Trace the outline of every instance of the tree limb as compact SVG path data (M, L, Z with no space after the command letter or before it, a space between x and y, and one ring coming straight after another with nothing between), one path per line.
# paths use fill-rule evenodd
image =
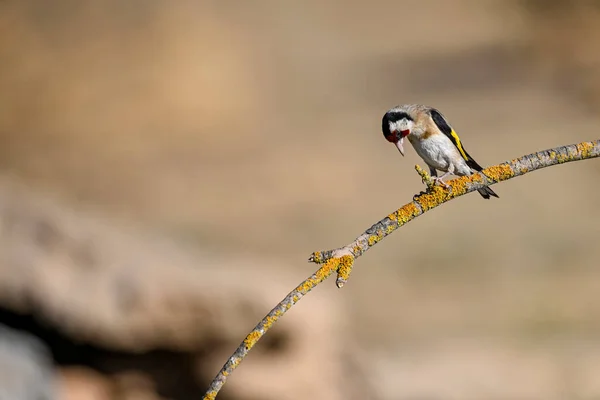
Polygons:
M497 165L489 167L469 177L460 177L447 182L448 188L433 184L430 176L419 166L414 167L427 185L427 191L415 196L412 201L376 223L355 239L352 243L336 249L315 252L309 257L309 261L323 265L318 270L293 290L248 334L211 383L203 399L213 400L225 383L227 378L246 356L249 351L280 317L311 290L335 272L337 276L336 285L341 288L348 279L355 259L361 256L372 247L400 227L426 212L448 201L481 188L519 176L543 168L559 164L593 158L600 156L600 140L558 147L534 153Z

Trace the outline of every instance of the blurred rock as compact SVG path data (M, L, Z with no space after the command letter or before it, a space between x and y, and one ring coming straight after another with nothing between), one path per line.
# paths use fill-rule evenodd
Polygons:
M152 381L151 377L138 372L127 372L111 377L105 374L102 374L90 368L80 367L64 367L60 369L58 376L61 400L109 400L113 399L124 400L159 400L163 398L156 394L156 388Z
M55 392L52 364L46 347L37 339L26 333L13 330L0 325L0 400L52 400L57 399Z
M111 400L115 391L115 386L111 380L95 371L88 368L73 367L61 369L58 377L60 392L60 400Z
M126 371L145 371L160 391L182 400L191 393L197 396L249 331L300 279L287 276L285 266L270 267L253 261L209 258L192 251L185 251L169 241L140 231L133 227L112 226L92 216L79 214L36 192L31 191L4 177L0 181L0 306L12 313L31 316L45 324L41 334L51 343L59 343L56 357L90 365L113 376ZM340 398L339 386L330 384L341 378L340 352L344 345L340 328L343 315L338 304L321 295L318 301L305 300L262 340L226 389L238 398ZM63 375L63 381L71 393L89 385L98 393L107 391L95 376L80 372Z
M160 398L155 394L156 388L149 376L135 372L126 372L116 377L115 379L120 398L128 400L159 400Z

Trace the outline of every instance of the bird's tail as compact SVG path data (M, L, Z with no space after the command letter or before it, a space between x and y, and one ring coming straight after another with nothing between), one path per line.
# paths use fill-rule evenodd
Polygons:
M478 191L483 198L486 199L490 199L490 195L491 196L498 198L500 197L489 187L483 187L485 188L478 189Z

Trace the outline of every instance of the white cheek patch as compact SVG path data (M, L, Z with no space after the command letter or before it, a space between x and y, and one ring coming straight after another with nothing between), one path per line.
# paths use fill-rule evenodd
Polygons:
M414 125L413 121L407 120L408 119L403 119L401 120L396 122L395 126L395 130L399 132L404 131L412 131L412 129Z
M403 124L403 131L412 131L414 124L412 121L405 120Z

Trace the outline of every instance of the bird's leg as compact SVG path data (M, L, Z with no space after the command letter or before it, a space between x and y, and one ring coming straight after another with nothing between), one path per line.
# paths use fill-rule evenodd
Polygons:
M437 175L437 170L434 168L430 166L429 165L429 169L431 178L429 182L426 182L427 186L428 186L428 190L431 190L435 185L438 181L439 179Z
M449 185L444 182L444 179L448 177L449 175L453 174L455 169L453 164L451 162L448 167L448 168L447 172L442 175L441 177L437 177L437 173L434 178L433 177L434 182L445 188L449 188Z

